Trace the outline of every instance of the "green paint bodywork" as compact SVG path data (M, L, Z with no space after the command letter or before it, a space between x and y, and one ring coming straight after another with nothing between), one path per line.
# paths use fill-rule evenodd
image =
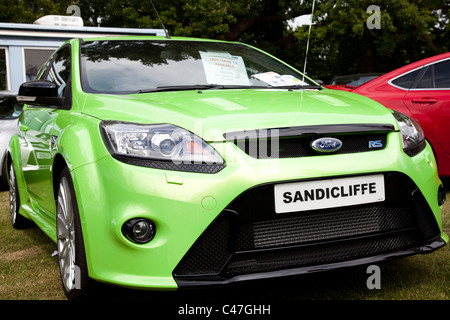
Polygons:
M334 90L281 90L243 89L166 92L126 95L86 94L81 88L79 59L72 59L72 109L25 107L19 121L23 128L11 141L8 152L15 165L21 201L20 214L33 220L51 238L56 242L55 219L55 162L67 164L72 175L79 208L90 278L125 286L158 289L177 289L172 272L183 256L206 228L229 203L245 190L264 183L380 172L401 172L410 177L420 189L432 210L441 230L443 239L448 243L448 236L442 232L441 211L436 200L437 190L440 184L433 152L429 145L416 156L410 157L402 151L401 134L397 131L389 133L386 149L379 151L317 157L257 160L249 157L232 143L225 141L223 134L232 131L330 124L354 124L367 123L390 124L398 128L391 111L360 95ZM226 167L216 174L204 174L162 170L129 165L113 159L104 144L99 127L101 120L112 120L147 124L170 123L188 130L203 138L225 159ZM133 244L121 234L121 225L132 217L145 217L155 221L157 232L155 238L146 245ZM71 40L72 56L79 57L79 40ZM51 136L57 137L52 149ZM35 168L24 168L23 162Z

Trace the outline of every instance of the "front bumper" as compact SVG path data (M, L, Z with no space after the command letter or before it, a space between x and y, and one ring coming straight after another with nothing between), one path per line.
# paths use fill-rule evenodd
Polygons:
M304 158L272 159L250 159L232 143L218 143L213 145L220 154L227 154L227 167L215 174L189 173L146 168L122 163L108 156L96 162L74 169L74 183L79 206L90 277L99 281L130 287L168 290L187 285L223 283L256 278L301 273L381 260L387 258L434 250L449 240L442 231L441 208L437 203L437 193L440 183L432 151L429 146L418 155L412 158L401 152L390 150L401 150L397 136L390 135L387 150L373 152ZM403 189L403 183L408 182L408 190L387 199L381 206L387 205L411 207L410 197L416 199L425 213L417 214L415 209L404 214L404 219L424 218L430 231L425 232L419 223L413 224L404 223L394 228L327 238L329 233L321 239L282 243L260 248L251 247L253 231L241 232L244 228L254 229L256 223L273 219L270 204L273 194L271 189L275 183L347 176L364 175L383 172L387 185L396 185L389 190ZM150 218L156 225L156 236L150 243L143 245L134 244L121 234L123 222L136 217ZM367 252L349 252L338 259L306 260L296 249L314 244L312 252L327 252L332 247L348 251L347 240L355 242L361 249L368 248ZM397 245L373 251L378 237L393 239L403 232L409 233ZM290 225L298 217L283 215L284 225ZM365 214L358 211L356 217L362 221ZM227 224L222 230L217 231L215 226ZM396 214L388 210L384 217ZM205 242L209 248L202 250ZM286 261L284 265L277 262L281 260ZM294 225L303 224L297 221ZM243 241L244 236L250 237Z
M440 230L432 212L417 187L407 176L397 173L384 173L386 196L385 202L277 215L274 209L274 184L267 184L250 189L239 196L224 210L195 243L173 272L179 286L224 283L247 279L306 273L385 260L391 258L432 251L446 244L440 237Z

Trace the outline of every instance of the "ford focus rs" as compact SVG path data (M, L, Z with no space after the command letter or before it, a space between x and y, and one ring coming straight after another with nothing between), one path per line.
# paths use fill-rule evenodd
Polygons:
M57 244L63 290L70 299L88 294L93 280L133 288L173 290L186 286L224 284L238 281L299 274L368 263L435 250L445 245L449 237L442 231L441 212L445 197L433 153L419 125L412 119L360 95L322 88L288 65L266 53L244 44L186 38L119 37L70 40L57 50L39 72L37 80L23 83L17 98L25 105L19 120L19 132L11 139L7 153L11 216L14 228L24 228L31 219Z

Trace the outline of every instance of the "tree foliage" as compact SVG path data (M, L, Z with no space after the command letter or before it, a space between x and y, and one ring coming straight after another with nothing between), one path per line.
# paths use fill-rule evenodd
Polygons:
M450 34L448 30L450 4L444 0L316 0L308 60L308 75L328 81L334 75L367 72L385 72L425 57L448 51ZM153 0L160 17L172 36L186 36L241 41L255 46L274 54L303 71L309 26L304 26L293 29L288 24L289 20L302 15L311 13L313 0ZM0 22L31 23L42 15L53 14L65 15L68 5L79 5L85 25L110 27L161 28L150 0L0 0ZM366 10L371 4L380 7L380 29L369 29L366 23L371 16Z
M46 15L66 14L66 8L73 2L69 0L65 1L41 0L0 0L0 22L28 23L32 23L39 18Z
M391 0L377 1L380 9L380 29L369 29L366 23L372 14L367 12L367 8L375 2L371 0L348 0L346 1L320 1L315 17L315 22L311 39L312 52L308 60L312 63L307 67L310 71L317 67L323 71L322 75L314 75L328 78L335 74L343 74L373 72L386 72L411 62L449 50L448 44L438 39L448 36L447 28L448 22L447 18L448 6L447 1L433 0L417 0L413 1L399 0ZM305 27L294 31L296 38L300 41L305 41L306 33ZM328 70L324 72L324 65L328 66Z

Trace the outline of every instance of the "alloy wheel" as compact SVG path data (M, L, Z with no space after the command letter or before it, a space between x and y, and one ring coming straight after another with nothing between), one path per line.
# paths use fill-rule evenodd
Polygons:
M10 167L9 178L9 198L10 206L11 220L13 225L15 225L17 218L17 199L15 174L13 165L11 163Z
M74 286L76 274L75 273L75 260L76 256L75 235L75 225L72 198L69 187L69 183L65 177L62 177L59 187L57 202L57 242L59 258L59 262L63 285L67 291L73 290Z

